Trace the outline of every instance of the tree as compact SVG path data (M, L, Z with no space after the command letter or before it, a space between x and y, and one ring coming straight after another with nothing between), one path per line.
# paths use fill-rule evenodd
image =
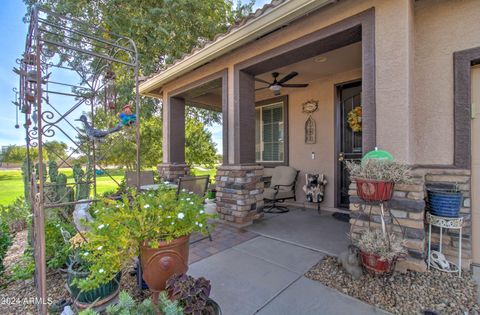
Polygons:
M27 151L26 147L24 146L10 145L6 150L6 151L3 155L3 157L2 162L9 163L22 163L26 157ZM38 156L38 152L37 148L30 148L30 156L32 161L36 160Z
M27 6L27 15L34 5L40 5L60 14L82 19L88 25L100 26L110 32L129 37L135 42L139 53L140 75L149 75L159 71L196 46L212 39L217 34L223 32L238 19L252 12L253 1L243 5L240 1L235 4L230 0L127 0L105 1L67 0L24 0ZM213 147L210 133L204 128L208 125L222 121L220 113L196 108L187 107L187 138L186 159L194 163L202 161L210 164ZM159 115L161 111L161 101L150 98L141 98L142 166L153 165L161 161L161 125ZM122 139L120 134L111 135L106 143L101 146L106 148L104 162L130 167L135 163L134 144L129 130L126 138ZM111 70L115 73L116 80L117 100L118 104L125 104L133 100L134 83L132 75L127 72L124 67L113 65ZM73 60L69 60L69 65L82 74L95 67L95 60L88 60L78 56ZM107 128L113 121L105 117L95 118L95 128ZM89 38L78 38L74 37L54 38L60 42L86 42ZM56 47L56 52L62 53L62 48ZM190 141L190 137L196 137L197 141ZM97 36L108 36L100 32Z
M67 144L59 141L53 140L55 141L48 141L43 144L43 146L47 153L50 160L54 160L56 161L61 160L65 160L67 157L67 151L68 147Z

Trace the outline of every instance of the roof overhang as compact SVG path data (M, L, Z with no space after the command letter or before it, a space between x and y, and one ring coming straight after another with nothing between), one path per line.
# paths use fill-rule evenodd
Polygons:
M167 83L223 55L279 28L313 11L339 0L290 0L270 8L261 15L234 29L230 32L189 55L185 58L178 61L164 70L150 78L140 84L139 88L142 95L151 96L159 96L155 91L162 87Z

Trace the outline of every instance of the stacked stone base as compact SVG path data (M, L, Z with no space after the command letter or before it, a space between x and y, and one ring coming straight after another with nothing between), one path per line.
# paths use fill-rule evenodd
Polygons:
M176 164L162 163L164 164L159 164L158 163L157 168L160 178L164 181L174 182L178 180L178 178L185 176L188 176L190 172L190 168L189 165L185 164Z
M220 219L226 222L241 226L251 224L253 220L260 218L263 214L262 210L264 205L263 196L263 191L264 185L262 180L263 172L263 166L257 165L226 165L218 167L216 178L216 188L217 210Z
M418 168L413 170L414 182L408 185L396 185L393 198L387 204L396 220L387 216L386 220L390 229L398 235L405 237L408 254L405 260L399 261L396 266L397 271L413 270L422 272L426 271L427 243L428 234L425 219L426 204L425 200L426 194L426 186L433 183L456 183L464 196L464 200L461 215L465 217L465 223L462 245L462 268L469 268L472 260L471 243L470 171L454 169L438 169ZM353 240L358 239L362 232L370 228L380 228L380 208L376 206L372 207L372 215L360 213L362 201L358 197L356 191L356 184L352 183L349 190L350 200L350 208L352 212L351 229ZM443 235L442 250L448 260L456 261L458 256L458 231L449 230ZM437 229L433 229L432 238L432 249L437 249L439 244L439 235Z

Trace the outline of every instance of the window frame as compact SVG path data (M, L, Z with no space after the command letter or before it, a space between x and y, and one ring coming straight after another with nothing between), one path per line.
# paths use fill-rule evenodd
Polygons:
M267 99L255 102L255 112L259 106L260 107L276 104L274 103L283 103L283 122L284 144L283 142L284 148L284 160L280 162L276 161L269 162L269 161L257 161L255 162L266 167L284 166L289 165L289 132L288 134L289 128L289 116L288 95L284 95L276 97Z

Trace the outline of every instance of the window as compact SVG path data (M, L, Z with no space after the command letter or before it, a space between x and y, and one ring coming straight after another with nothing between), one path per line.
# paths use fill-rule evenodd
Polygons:
M279 99L278 98L267 101L262 101L261 104L257 103L256 112L256 161L261 163L265 162L280 163L286 163L286 143L285 134L286 130L285 125L286 101L284 101L283 97Z

